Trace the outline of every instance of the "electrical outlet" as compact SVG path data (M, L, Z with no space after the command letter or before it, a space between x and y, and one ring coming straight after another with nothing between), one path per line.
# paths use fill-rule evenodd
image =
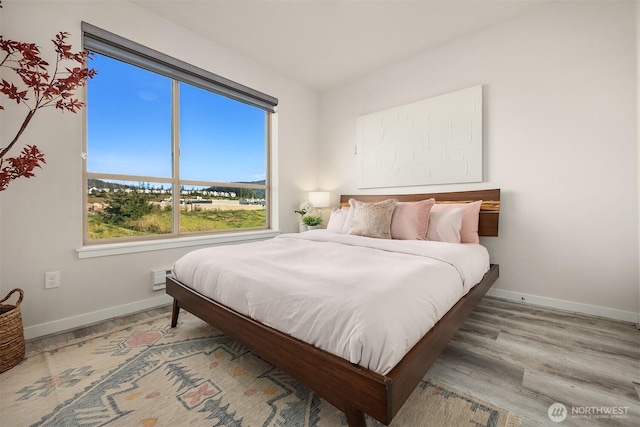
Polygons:
M165 288L166 277L171 275L172 272L171 269L167 269L163 270L158 270L152 271L152 278L153 276L152 285L152 289L155 291L166 289Z
M53 272L47 272L45 273L45 277L44 288L47 289L59 288L60 286L60 271L55 271Z

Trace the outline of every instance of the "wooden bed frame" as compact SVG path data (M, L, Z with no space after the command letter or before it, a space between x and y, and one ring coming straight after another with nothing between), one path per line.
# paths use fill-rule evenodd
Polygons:
M430 331L422 338L388 374L382 375L357 365L253 320L222 305L171 278L166 279L166 292L174 298L171 326L176 327L180 308L185 309L240 342L263 359L290 375L345 413L350 427L364 427L366 414L388 425L429 369L472 311L499 276L499 266L492 264L482 280L454 305ZM351 198L369 202L393 198L403 201L415 201L433 197L439 202L468 202L483 199L480 216L479 231L480 236L497 236L500 198L500 189L448 193L381 196L341 196L341 203L347 202Z

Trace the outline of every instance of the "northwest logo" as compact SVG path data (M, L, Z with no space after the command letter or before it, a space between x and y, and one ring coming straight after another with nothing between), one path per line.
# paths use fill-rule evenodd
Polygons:
M548 412L548 416L550 420L554 422L559 423L563 421L567 418L568 413L567 409L565 405L561 403L555 403L549 406Z

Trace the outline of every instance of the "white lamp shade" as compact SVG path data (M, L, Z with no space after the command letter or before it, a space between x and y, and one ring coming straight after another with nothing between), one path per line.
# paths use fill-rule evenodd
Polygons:
M315 191L317 192L308 192L308 200L314 207L321 208L330 207L330 192Z

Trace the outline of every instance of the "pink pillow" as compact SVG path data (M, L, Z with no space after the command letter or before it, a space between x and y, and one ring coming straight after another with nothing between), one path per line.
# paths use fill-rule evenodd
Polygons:
M398 202L394 210L391 223L391 235L392 239L410 240L426 240L430 212L432 207L435 203L435 199L431 198L417 202Z
M343 230L349 210L350 209L346 207L344 207L339 209L333 210L330 217L326 228L327 230L339 233L343 233Z
M464 208L464 212L462 220L462 224L460 232L460 243L479 243L478 227L479 221L479 214L482 204L482 200L469 203L449 203L435 204L431 209L431 213L451 209Z

